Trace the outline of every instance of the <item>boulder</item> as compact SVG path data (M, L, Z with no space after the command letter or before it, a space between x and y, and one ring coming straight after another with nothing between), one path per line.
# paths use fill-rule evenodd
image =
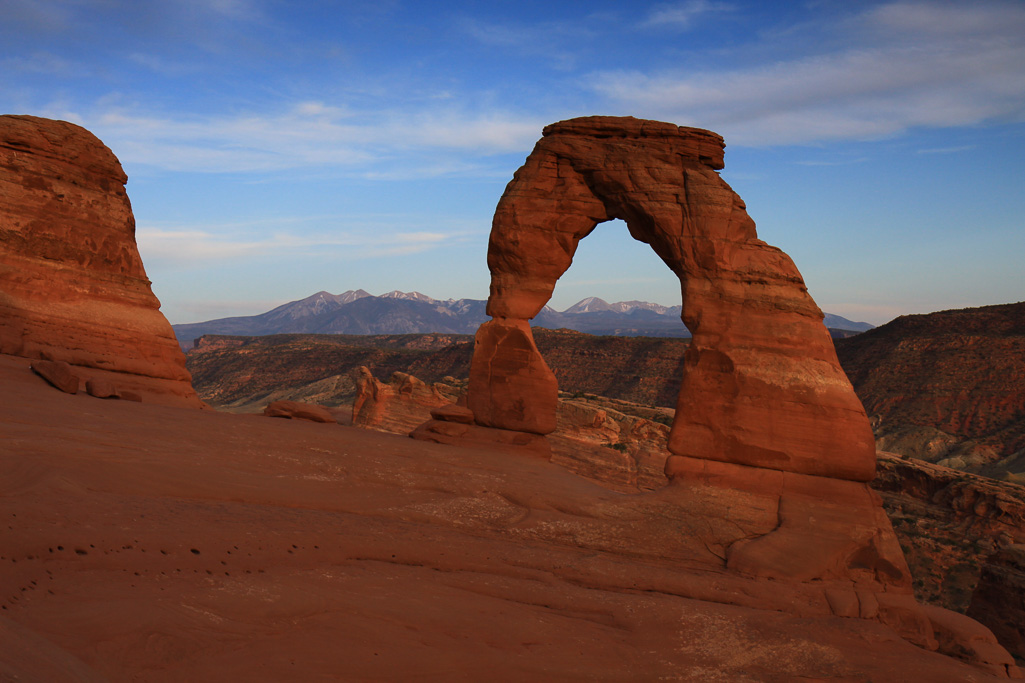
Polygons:
M0 116L0 353L23 357L68 362L82 379L117 377L116 383L159 403L196 407L202 404L193 390L184 357L150 287L135 241L135 223L125 185L127 179L115 155L87 130L69 123L28 116Z
M291 419L298 419L322 423L337 423L335 417L324 407L319 405L285 400L273 402L266 407L263 414L269 417L277 417Z
M56 388L66 393L74 394L78 392L80 381L78 376L74 374L69 364L63 361L36 360L31 364L31 368L34 372Z
M98 398L111 398L115 399L120 398L120 393L115 385L102 379L96 378L86 381L86 390L89 395Z

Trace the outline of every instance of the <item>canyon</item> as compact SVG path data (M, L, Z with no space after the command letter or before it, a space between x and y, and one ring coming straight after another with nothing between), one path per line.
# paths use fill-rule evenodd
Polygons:
M1025 374L1025 302L904 316L874 330L836 342L838 356L873 421L879 448L966 471L1025 483L1025 384L1020 380Z
M477 331L465 383L446 393L405 373L386 386L362 370L354 378L354 424L383 426L388 401L423 404L430 418L413 430L415 439L337 424L339 412L275 400L265 416L202 410L140 268L122 173L109 179L65 221L60 187L23 160L64 155L47 173L93 183L100 171L51 141L81 139L111 169L117 160L101 143L71 124L12 116L4 181L33 189L39 216L23 222L14 207L11 255L53 289L58 306L33 302L17 277L1 282L14 302L1 356L0 516L8 526L0 560L0 672L24 681L376 679L439 677L455 680L873 680L988 681L1023 677L1012 656L987 627L963 614L916 600L912 576L879 495L866 484L877 470L869 420L842 371L819 311L789 257L759 240L741 199L714 173L722 165L723 139L711 132L630 118L592 117L550 125L499 203L492 235L490 320ZM526 321L541 307L589 225L618 216L689 284L682 316L693 334L679 362L653 354L643 373L675 362L681 381L676 411L630 415L626 404L584 395L562 396ZM433 340L394 337L346 354L391 364L460 345L441 335ZM1004 625L1015 618L992 600L1014 562L1012 543L987 562L981 591L968 609ZM345 345L302 337L286 340L313 363L330 358ZM52 255L67 254L69 272L114 283L65 298L64 261ZM97 311L118 311L136 301L147 330L114 328ZM204 353L242 356L261 345L230 337L213 340ZM560 438L586 444L591 456L559 466ZM613 369L597 380L644 394L656 390ZM607 453L637 462L633 482L594 456ZM311 396L330 392L337 372L305 384ZM131 383L141 401L110 400L118 382ZM642 469L638 447L664 439L666 444ZM98 390L72 394L70 378L79 373ZM1015 508L997 493L993 509L1013 516ZM1012 536L1012 525L995 513L991 527ZM225 398L246 392L242 374ZM992 492L976 487L975 510ZM84 254L102 239L101 259Z
M1025 388L1017 379L1025 374L1025 302L903 317L857 336L834 340L838 359L869 415L878 449L1011 482L1025 482L1022 430L1025 420ZM355 390L349 374L362 364L384 380L396 371L406 372L430 382L468 377L472 338L467 335L352 336L331 335L235 337L209 335L198 340L186 359L204 399L227 409L258 411L267 392L315 396L303 387L334 376L338 389L316 392L316 401L330 405L350 404ZM596 336L569 331L533 328L534 340L564 391L593 394L652 406L672 407L679 391L683 357L688 343L686 339ZM305 363L302 349L329 344L337 348L335 357L320 356L317 363ZM380 351L364 351L391 342L412 354L401 359ZM257 378L261 366L274 367L276 372Z

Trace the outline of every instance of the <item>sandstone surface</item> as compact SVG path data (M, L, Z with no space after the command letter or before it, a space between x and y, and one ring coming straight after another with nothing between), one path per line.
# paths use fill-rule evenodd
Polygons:
M655 422L655 429L664 430L673 411L644 407L587 393L604 388L630 396L663 394L674 379L677 392L680 381L664 368L677 368L687 344L671 340L596 337L534 328L536 343L563 387L580 390L560 394L556 431L549 435L551 461L614 491L635 492L664 487L665 436L629 437L635 431L621 422L634 416ZM871 486L882 495L885 508L907 558L913 580L914 595L922 602L964 612L984 588L992 595L1015 595L1019 585L1012 572L985 570L991 559L1025 533L1025 493L1022 488L919 461L879 453L878 474ZM214 363L202 369L209 387L241 386L241 378L254 374L264 359L277 359L282 365L278 385L268 385L272 391L289 391L293 381L301 388L304 377L293 373L313 370L304 362L303 347L329 360L328 344L337 337L323 337L321 345L297 345L295 336L283 336L279 340L230 338L238 344L230 350L219 340ZM461 348L468 366L469 350L464 337L444 338L430 335L402 337L401 345L425 352L383 368L384 377L396 367L406 372L426 371L436 377L453 368L449 340ZM1000 625L1005 616L990 617L977 608L971 615L1005 637ZM378 338L345 338L348 345L379 343ZM327 371L344 372L348 366L328 364ZM444 380L457 393L466 383ZM419 419L427 421L429 410L420 407ZM204 353L190 354L190 363L198 362ZM1000 601L1002 613L1014 600ZM631 373L633 361L644 371ZM225 376L219 379L216 368L222 368ZM1025 614L1016 619L1025 624ZM1009 581L1004 587L996 579Z
M875 475L875 446L868 419L838 361L821 314L788 256L758 239L743 202L715 172L723 167L723 139L708 131L628 118L588 117L549 125L524 165L514 175L496 209L487 255L492 279L487 311L492 318L477 330L466 401L476 424L468 426L537 439L556 430L557 381L534 342L529 323L550 299L556 282L569 267L578 243L601 222L622 218L633 237L648 244L680 279L683 296L682 319L694 335L685 353L682 381L664 471L675 494L728 523L713 523L700 534L702 543L733 576L774 581L796 591L815 585L833 615L881 621L924 649L940 648L1009 674L1014 662L983 626L964 618L938 616L935 625L913 596L909 569L879 497L866 484ZM424 439L448 424L434 419L411 434Z
M148 401L195 407L200 405L169 323L160 313L135 242L135 223L125 186L127 178L114 154L89 132L73 124L27 116L0 116L0 353L69 363L79 378L108 381L145 396Z
M357 389L352 412L352 422L354 426L395 433L407 434L431 417L431 410L453 404L462 392L458 388L439 383L428 384L409 374L398 372L393 373L388 383L376 380L368 368L362 366L353 373ZM461 421L472 422L472 416Z
M289 419L296 419L322 423L336 423L335 417L323 406L315 404L283 400L279 400L271 403L266 407L263 414L268 417L275 417Z
M595 396L577 396L565 393L558 400L556 429L549 437L550 446L546 447L533 435L471 428L475 417L471 410L455 403L465 401L466 383L451 379L429 385L406 373L394 373L387 384L375 379L369 369L362 367L356 372L358 392L353 405L353 425L396 434L408 434L418 428L417 437L440 443L463 443L474 433L479 444L505 439L504 444L532 446L542 455L578 474L614 490L632 492L662 488L667 482L664 474L671 410L651 408Z
M741 489L674 485L634 496L611 492L539 458L494 456L490 449L442 446L365 430L91 398L54 391L32 376L26 360L0 355L0 461L0 514L5 530L0 559L0 672L21 681L380 680L657 680L754 682L927 680L938 683L995 681L1017 670L998 663L1001 653L977 654L989 640L977 627L949 643L982 667L913 645L880 619L840 617L854 609L891 615L905 608L897 595L872 602L873 593L848 582L799 583L738 574L727 567L721 543L733 535L734 515L745 526L768 524L770 515L746 504L764 497ZM927 622L966 632L946 615Z
M723 167L723 138L709 131L623 117L587 117L548 125L525 164L516 172L496 208L487 259L492 276L488 313L494 319L479 330L471 369L468 403L480 425L544 434L554 430L556 381L535 347L527 321L538 314L551 297L557 280L569 267L578 244L601 222L622 218L634 238L648 244L681 280L684 322L694 335L686 354L670 449L678 455L865 482L874 474L874 441L865 413L838 363L831 339L796 267L783 252L760 241L742 200L715 172Z

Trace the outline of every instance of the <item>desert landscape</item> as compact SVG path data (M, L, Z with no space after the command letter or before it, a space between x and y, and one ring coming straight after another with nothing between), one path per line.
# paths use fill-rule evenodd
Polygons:
M895 320L896 343L885 327L835 342L790 257L758 239L744 202L715 172L723 166L723 139L709 131L624 117L584 117L550 125L499 201L487 256L492 278L486 321L474 335L199 337L186 358L151 289L134 238L135 225L121 166L111 150L81 126L29 116L1 116L0 121L0 370L3 374L0 513L6 524L0 556L0 672L11 681L420 680L977 681L1021 679L1025 502L1019 483L1021 386L999 380L1020 369L1021 305L958 314L957 340L934 339L951 324ZM620 218L681 278L687 339L609 337L530 328L583 238L610 218ZM898 353L936 358L933 348L972 349L977 333L1000 338L1002 365L965 371L965 358L914 363ZM944 447L898 455L876 451L904 425L942 431ZM930 391L884 394L879 376L910 372ZM972 327L980 314L1008 322Z

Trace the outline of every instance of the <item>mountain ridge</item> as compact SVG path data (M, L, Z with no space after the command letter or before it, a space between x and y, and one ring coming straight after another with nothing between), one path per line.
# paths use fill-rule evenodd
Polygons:
M336 295L322 290L302 299L283 304L259 315L229 317L172 326L181 346L188 350L195 339L207 334L253 336L296 333L339 334L392 334L417 333L474 334L479 326L488 319L485 300L469 299L436 299L417 291L405 292L394 290L378 296L357 288ZM633 300L610 303L596 297L588 297L560 312L546 305L533 321L533 325L550 329L564 328L596 335L619 336L689 337L690 333L680 320L681 307ZM839 337L871 329L869 323L859 323L831 314L826 314L825 324Z

